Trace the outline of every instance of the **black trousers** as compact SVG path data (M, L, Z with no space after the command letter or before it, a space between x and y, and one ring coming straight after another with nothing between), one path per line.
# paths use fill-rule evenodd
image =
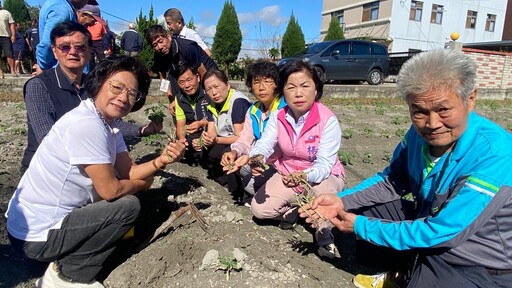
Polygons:
M512 287L512 274L492 275L483 267L455 266L444 261L441 256L447 250L435 249L427 249L403 251L399 251L385 247L377 246L362 240L357 240L356 244L357 262L363 265L380 269L383 271L398 271L408 276L408 287L423 287L427 288L438 287L455 288L462 287L466 288L487 287ZM413 220L416 215L413 202L402 199L392 202L356 210L355 213L369 217L398 221L403 220Z
M244 197L244 191L241 178L236 173L232 173L228 175L223 171L220 162L223 154L230 151L230 145L216 144L204 151L203 157L202 166L208 169L208 176L218 183L226 186L228 190L232 195L234 199L238 202L242 202Z

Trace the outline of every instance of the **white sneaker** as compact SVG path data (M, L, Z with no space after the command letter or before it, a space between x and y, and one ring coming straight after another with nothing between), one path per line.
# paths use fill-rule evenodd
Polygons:
M331 244L323 245L324 246L319 246L318 251L319 256L324 257L331 259L337 258L341 258L340 254L336 246L332 243Z
M83 287L104 288L102 284L96 281L89 283L83 283L73 282L67 281L59 277L58 267L56 262L51 262L48 267L43 277L37 279L35 283L38 288L60 288L75 287L79 288Z

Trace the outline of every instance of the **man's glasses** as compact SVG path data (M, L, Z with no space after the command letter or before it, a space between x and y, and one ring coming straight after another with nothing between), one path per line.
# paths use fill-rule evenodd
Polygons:
M138 101L142 98L142 94L139 90L126 88L128 87L119 81L113 80L108 81L108 82L110 86L110 90L113 94L118 95L127 91L128 91L128 96L130 103L134 103Z
M58 48L63 53L67 54L72 50L70 49L74 48L75 52L81 54L85 53L87 51L88 47L87 45L76 45L64 44L60 44L55 47Z

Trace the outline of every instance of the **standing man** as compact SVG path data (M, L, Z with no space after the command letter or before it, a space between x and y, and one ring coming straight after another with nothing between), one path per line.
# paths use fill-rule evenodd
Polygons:
M10 12L4 9L0 5L0 79L4 79L4 74L3 74L1 57L2 53L7 59L11 74L15 75L13 52L12 42L15 42L15 23Z
M218 69L217 64L200 48L196 42L180 38L171 37L163 27L159 25L154 25L147 29L145 36L147 41L151 44L157 55L163 56L168 64L167 71L167 81L169 87L168 92L168 97L170 102L169 109L173 115L175 110L174 98L179 92L179 88L177 82L178 75L177 74L180 63L187 63L191 68L196 70L202 78L206 71L214 68Z
M391 281L402 279L400 286L417 287L512 287L512 251L510 247L512 236L512 151L510 147L512 135L497 124L473 112L477 93L475 86L477 64L462 52L445 49L439 49L416 55L403 65L397 79L397 88L408 106L412 125L395 151L388 167L355 187L341 192L336 195L323 195L314 199L308 214L320 222L324 219L330 220L340 231L355 233L359 240L357 246L357 258L367 265L377 266L388 273L377 275L358 275L352 280L357 287L393 287ZM307 217L303 210L302 217Z
M171 8L164 13L164 17L166 21L168 27L174 36L194 41L202 48L210 58L212 54L211 51L207 45L201 37L194 29L188 28L185 24L184 19L180 11L175 8Z
M39 42L38 20L39 19L35 18L31 20L31 28L28 29L25 34L26 39L30 54L30 68L32 68L36 62L36 46L37 46Z
M142 38L136 30L135 32L135 26L132 22L128 26L129 30L125 31L122 36L121 39L121 46L124 51L125 55L133 57L137 56L140 51L142 50L142 47L143 43Z
M105 56L103 44L103 39L104 35L108 33L104 20L99 16L97 6L90 5L86 5L77 12L79 23L83 24L91 34L92 40L92 53L90 61L90 70L92 70L97 62L103 60Z
M34 76L41 73L44 70L50 69L56 65L57 61L53 53L51 45L50 34L54 26L60 22L69 21L78 22L76 10L80 9L87 4L88 0L46 0L41 8L39 15L39 30L40 40L36 50L37 54L37 63L36 72L33 73Z

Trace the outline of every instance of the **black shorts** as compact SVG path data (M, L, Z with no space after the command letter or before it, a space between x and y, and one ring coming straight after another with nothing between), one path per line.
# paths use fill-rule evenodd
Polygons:
M24 60L26 56L26 51L24 50L15 50L13 51L14 59L17 60Z
M10 37L0 37L0 55L2 51L3 52L3 56L8 58L12 58L13 57L13 53L12 44Z

